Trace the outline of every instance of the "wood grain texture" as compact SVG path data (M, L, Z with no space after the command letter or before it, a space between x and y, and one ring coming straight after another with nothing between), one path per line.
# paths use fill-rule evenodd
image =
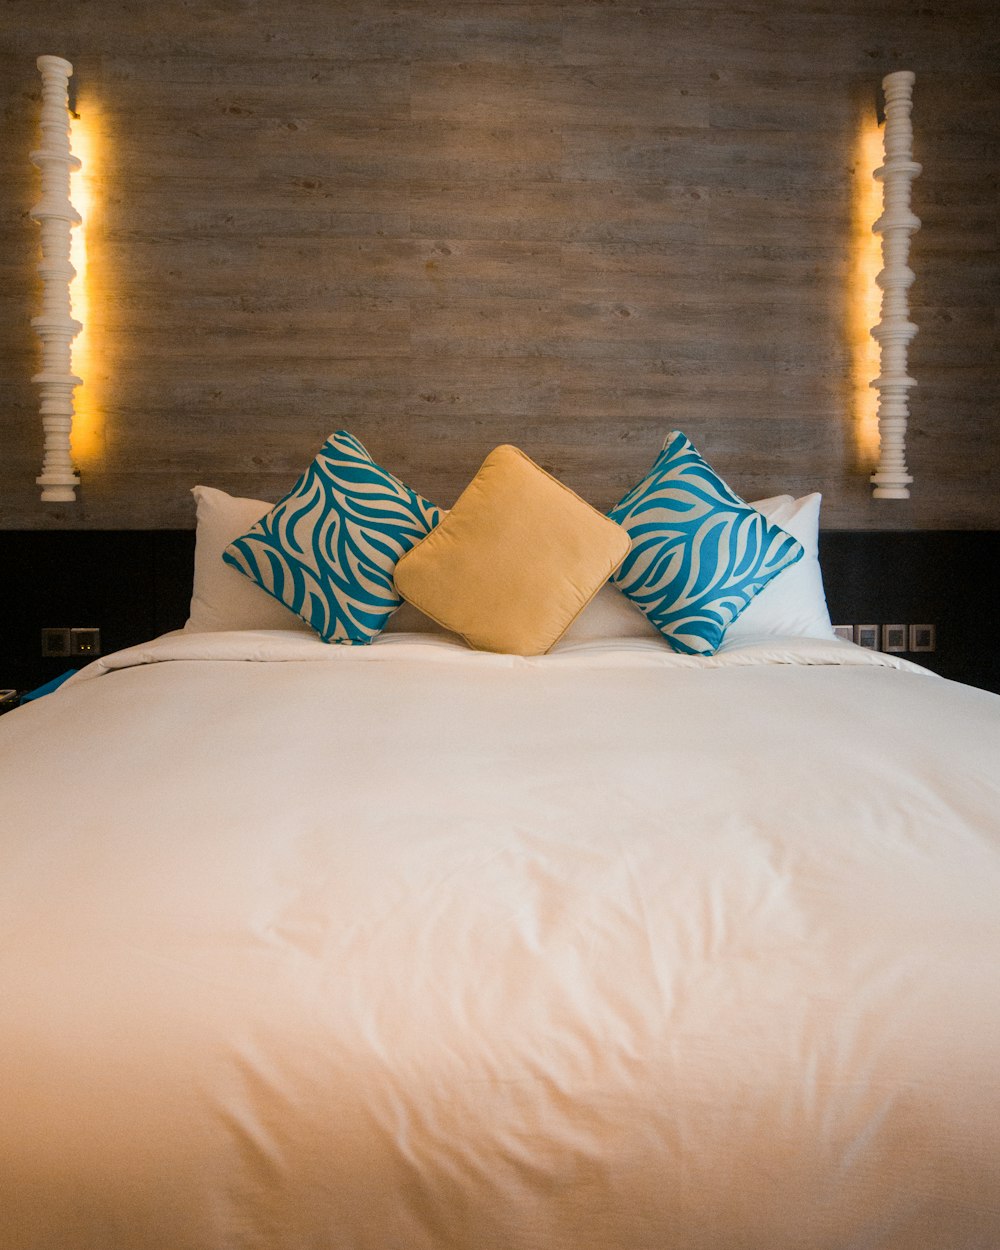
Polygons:
M347 427L410 484L447 506L496 443L513 441L601 508L610 507L648 466L669 429L681 427L744 497L822 490L825 527L846 530L1000 529L998 162L1000 158L1000 40L991 2L966 0L915 7L904 0L569 0L534 4L489 0L209 0L143 5L106 1L5 0L0 85L6 139L0 150L0 379L4 454L0 463L0 529L160 529L192 526L191 486L200 481L261 498L279 498L333 429ZM855 442L849 305L856 142L886 71L913 68L915 156L925 167L912 196L924 228L913 238L911 314L921 329L911 348L910 501L872 501L868 479L875 459ZM41 505L34 481L41 462L41 430L31 378L39 359L29 323L39 297L37 228L26 215L39 189L27 155L37 140L39 93L33 58L48 51L73 61L75 102L95 135L94 205L89 224L91 361L78 406L91 428L77 506Z

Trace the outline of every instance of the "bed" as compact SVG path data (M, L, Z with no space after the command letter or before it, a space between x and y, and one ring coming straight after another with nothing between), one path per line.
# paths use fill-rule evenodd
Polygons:
M607 585L546 655L485 652L403 611L369 646L328 646L310 629L244 619L208 582L223 543L268 505L201 493L192 627L99 660L58 691L0 720L3 866L0 891L0 1246L5 1250L278 1250L995 1250L1000 1240L1000 699L832 637L828 628L786 635L748 610L711 655L679 654ZM797 575L815 579L816 498ZM793 529L803 505L786 497L763 504ZM233 571L226 591L277 608ZM777 605L784 572L753 606Z

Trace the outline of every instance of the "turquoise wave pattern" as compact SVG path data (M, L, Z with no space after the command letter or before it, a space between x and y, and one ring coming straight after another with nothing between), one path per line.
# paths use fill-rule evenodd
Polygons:
M364 446L347 431L338 431L330 437L292 490L259 523L227 547L221 558L305 620L327 643L370 643L402 601L395 589L392 575L397 561L439 522L442 512L372 460Z
M608 515L627 530L632 540L630 552L612 579L669 641L674 650L689 654L712 655L721 644L726 630L774 577L803 557L804 551L795 538L771 523L732 492L704 460L683 433L673 431L650 471Z

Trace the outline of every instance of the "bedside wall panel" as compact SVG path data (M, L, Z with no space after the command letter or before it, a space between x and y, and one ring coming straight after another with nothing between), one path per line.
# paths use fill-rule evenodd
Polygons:
M5 570L5 595L0 602L0 687L31 688L80 663L72 660L41 659L40 630L44 627L100 626L105 654L182 626L187 617L192 585L194 534L190 531L140 531L0 532L0 560ZM943 675L1000 693L1000 649L991 641L990 630L1000 615L1000 586L994 572L1000 565L1000 532L927 532L913 533L825 531L820 546L828 602L835 623L934 624L937 628L938 651L909 657Z

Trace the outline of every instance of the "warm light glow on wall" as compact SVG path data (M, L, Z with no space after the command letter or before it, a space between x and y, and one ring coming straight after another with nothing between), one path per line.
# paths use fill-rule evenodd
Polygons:
M82 380L82 385L76 388L74 404L75 408L71 441L74 460L81 466L99 455L101 440L98 394L98 368L94 350L94 337L91 313L93 277L88 250L88 239L92 237L95 214L96 173L99 167L96 157L94 113L85 100L78 104L79 115L72 118L70 125L72 151L81 161L81 168L72 172L70 199L83 220L72 232L70 260L77 273L70 286L72 314L83 326L74 340L72 350L74 371Z
M878 397L870 382L880 373L880 348L869 331L880 321L881 292L875 280L882 267L881 241L871 228L883 212L883 185L872 177L872 171L882 164L883 147L882 131L873 115L865 120L856 144L853 195L852 249L849 306L849 329L852 364L853 423L854 441L858 456L865 468L873 468L879 455Z

